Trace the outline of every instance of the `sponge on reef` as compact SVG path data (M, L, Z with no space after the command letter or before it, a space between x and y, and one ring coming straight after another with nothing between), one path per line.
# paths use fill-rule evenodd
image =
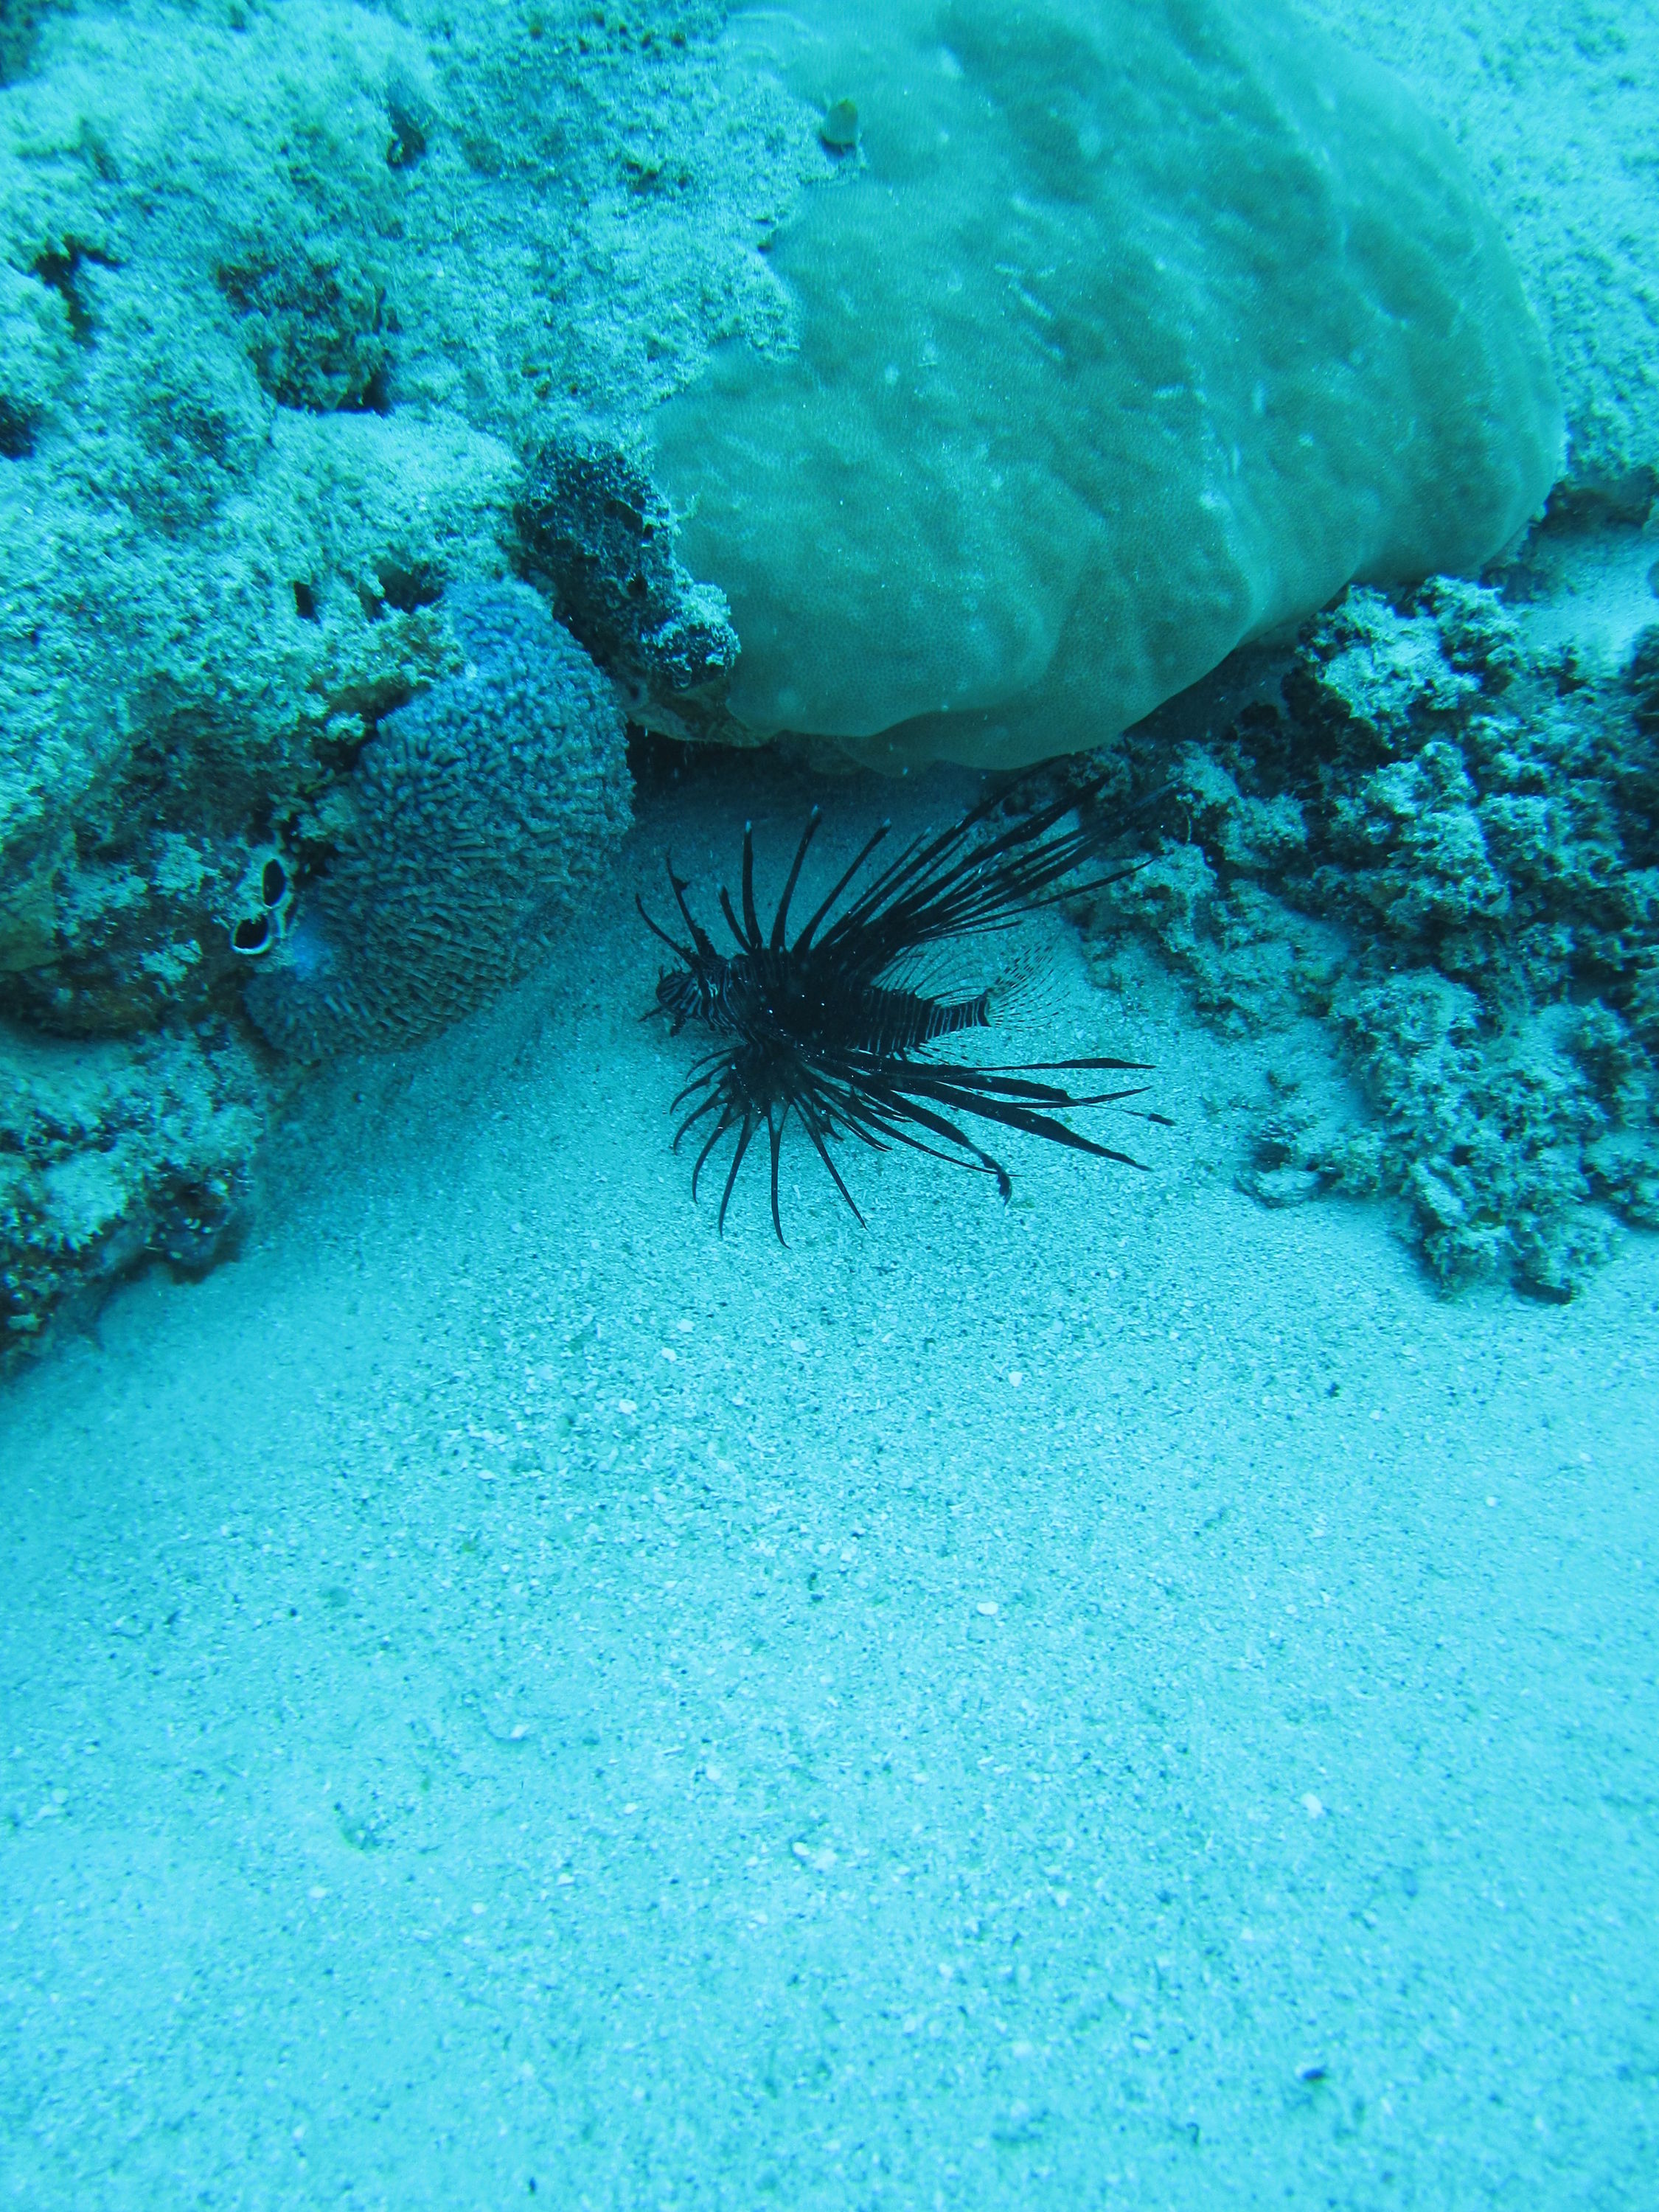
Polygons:
M282 1049L310 1060L349 1047L392 1048L433 1036L521 975L630 820L630 789L622 715L606 678L526 586L499 583L460 587L446 596L446 616L466 659L464 670L386 717L359 758L354 779L355 824L301 902L295 926L249 982L246 1005L265 1036Z
M750 730L810 732L895 769L933 757L999 768L1101 743L1205 673L1236 646L1305 617L1354 580L1388 583L1480 568L1527 524L1560 463L1560 412L1544 347L1502 243L1448 138L1389 77L1262 0L808 0L799 10L738 15L729 35L744 70L775 73L821 113L840 99L856 103L860 141L776 240L772 259L796 307L799 347L780 356L735 346L655 416L656 474L682 515L682 557L726 593L743 648L727 703Z

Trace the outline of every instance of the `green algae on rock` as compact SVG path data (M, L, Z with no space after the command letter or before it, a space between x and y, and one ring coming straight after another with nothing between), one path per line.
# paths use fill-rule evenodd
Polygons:
M1526 525L1552 484L1561 455L1560 414L1544 348L1501 241L1449 140L1392 82L1272 5L1060 1L1013 10L985 0L820 0L790 15L738 15L732 36L747 67L775 70L805 101L856 94L862 130L859 167L814 191L770 256L798 304L800 343L792 355L732 347L656 416L659 477L683 514L683 556L728 595L743 649L728 700L739 723L832 738L858 757L895 769L934 757L1000 769L1102 742L1211 669L1238 644L1304 617L1347 584L1476 570Z

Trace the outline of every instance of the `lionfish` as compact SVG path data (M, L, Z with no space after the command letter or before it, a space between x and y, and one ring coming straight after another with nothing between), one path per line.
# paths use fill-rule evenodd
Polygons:
M1071 1127L1058 1115L1144 1096L1143 1085L1077 1094L1045 1077L1149 1073L1147 1063L1096 1055L1001 1067L934 1055L944 1041L991 1026L991 991L939 996L920 986L919 955L975 934L1012 928L1034 910L1122 879L1132 866L1070 886L1063 880L1099 854L1105 839L1087 820L1104 777L998 824L994 818L1009 794L987 796L942 835L918 836L843 904L855 879L889 835L890 823L876 830L792 940L787 917L821 813L812 808L769 929L763 929L755 902L752 824L744 828L740 917L726 887L718 900L736 949L722 954L687 903L689 882L666 868L689 945L663 929L636 898L641 916L678 963L660 975L649 1017L666 1015L672 1036L696 1023L715 1040L672 1103L690 1106L674 1134L673 1149L698 1125L712 1120L692 1173L692 1197L708 1158L728 1133L737 1133L718 1214L721 1231L744 1156L763 1127L769 1142L772 1222L784 1243L777 1188L782 1136L792 1115L799 1121L842 1198L862 1225L865 1221L830 1150L830 1142L849 1133L877 1151L900 1145L994 1177L1005 1201L1012 1191L1009 1170L958 1124L965 1118L994 1124L1132 1167L1142 1163ZM1170 1127L1166 1116L1143 1110L1140 1118Z

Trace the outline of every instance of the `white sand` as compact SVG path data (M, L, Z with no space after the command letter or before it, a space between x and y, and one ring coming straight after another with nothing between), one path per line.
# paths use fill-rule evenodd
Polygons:
M1659 1577L1659 1243L1638 1239L1573 1306L1435 1298L1376 1211L1328 1204L1271 1214L1232 1191L1229 1098L1260 1079L1155 996L1139 1011L1092 997L1061 934L1055 1024L1016 1050L1145 1049L1181 1130L1138 1133L1147 1176L1011 1144L1017 1200L928 1161L853 1162L866 1234L795 1148L781 1253L748 1174L723 1242L667 1151L666 1105L692 1053L635 1018L656 973L631 890L659 899L660 801L629 847L613 902L558 975L430 1052L343 1072L283 1141L248 1252L200 1285L140 1283L5 1406L0 2191L27 2206L501 2206L536 2195L562 2206L1648 2205L1659 2170L1654 1594ZM674 833L681 866L734 877L738 819L713 799ZM760 828L772 883L801 802L781 783ZM830 793L849 840L871 796Z

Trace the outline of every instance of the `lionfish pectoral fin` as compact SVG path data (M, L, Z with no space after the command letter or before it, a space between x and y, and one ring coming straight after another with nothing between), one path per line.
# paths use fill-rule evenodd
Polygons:
M1128 1154L1086 1137L1052 1116L1035 1112L1010 1103L987 1102L987 1105L973 1109L998 1122L1093 1157L1144 1170L1146 1164Z
M1145 1164L1128 1155L1083 1135L1039 1107L1063 1109L1139 1095L1138 1091L1105 1095L1098 1101L1075 1098L1051 1087L1026 1083L1012 1075L998 1077L995 1071L912 1064L902 1068L903 1082L893 1087L903 1112L926 1126L948 1133L953 1141L969 1144L961 1133L920 1104L919 1097L928 1097L951 1109L1051 1141L1091 1156L1140 1168Z
M694 1167L691 1186L691 1195L695 1205L701 1172L711 1152L737 1117L732 1109L727 1107L716 1127L704 1145Z
M671 1151L676 1153L684 1135L708 1114L719 1107L723 1101L716 1092L691 1111L681 1123L676 1131L671 1145Z
M1006 1200L1012 1194L1012 1180L1003 1164L943 1116L907 1095L891 1090L883 1102L885 1112L878 1115L872 1108L868 1110L876 1125L912 1149L945 1160L947 1164L975 1167L975 1171L993 1174ZM960 1149L957 1153L941 1152L909 1133L902 1124L910 1121ZM951 1099L950 1103L971 1113L979 1110L969 1098ZM971 1157L969 1161L959 1158L963 1152Z
M861 1227L867 1227L865 1218L851 1195L827 1149L819 1123L816 1105L804 1105L800 1108L801 1116L813 1146L841 1196Z
M1015 1067L987 1068L984 1073L1000 1074L1017 1073L1024 1072L1053 1072L1066 1070L1101 1070L1115 1072L1153 1072L1153 1064L1138 1062L1115 1057L1089 1056L1045 1062L1024 1062Z
M683 1103L702 1089L720 1084L722 1072L719 1065L693 1070L690 1078L670 1103L669 1113L675 1113ZM710 1102L720 1099L724 1094L716 1087Z

